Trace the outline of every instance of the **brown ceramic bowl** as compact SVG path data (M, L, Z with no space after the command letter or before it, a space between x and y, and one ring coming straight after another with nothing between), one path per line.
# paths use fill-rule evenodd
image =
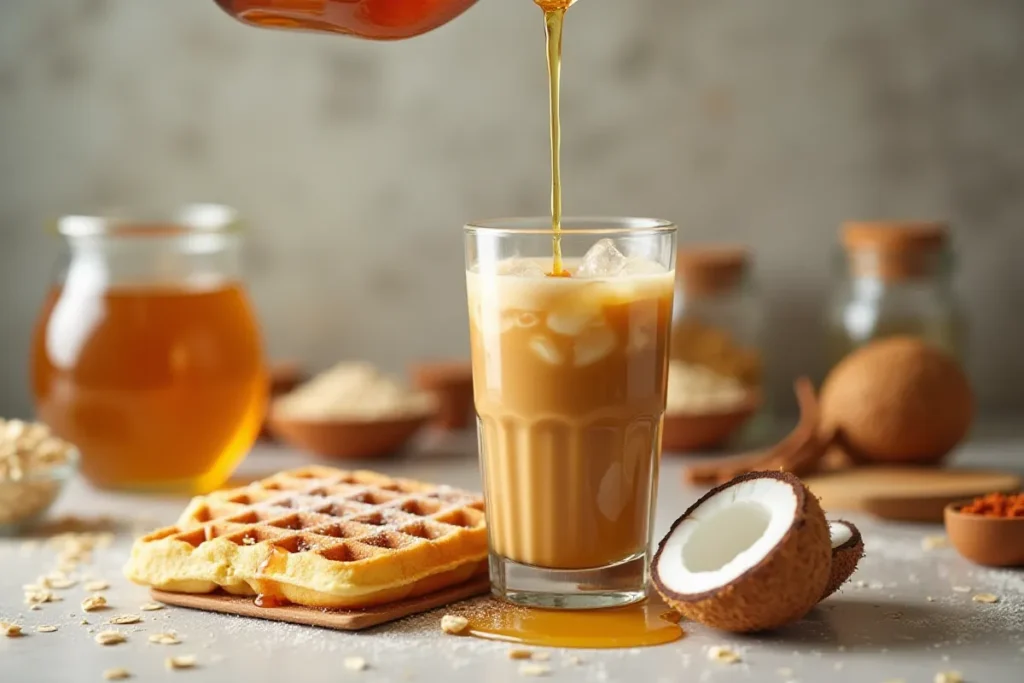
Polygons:
M439 428L452 431L466 429L470 424L474 406L472 372L472 367L469 361L419 362L410 367L409 371L412 381L417 388L432 393L436 398L438 405L438 415L433 424Z
M752 391L745 401L733 409L725 412L703 413L667 413L664 418L663 431L663 447L664 451L689 452L705 451L721 448L754 414L760 405L760 395Z
M1024 518L996 518L979 515L962 513L959 509L971 501L961 501L947 505L944 511L945 526L948 538L953 546L962 556L976 564L993 567L1024 567Z
M307 451L327 458L342 459L366 459L384 456L398 451L426 424L435 417L433 413L396 419L359 421L323 420L303 420L272 415L269 419L270 432L280 441L298 449Z

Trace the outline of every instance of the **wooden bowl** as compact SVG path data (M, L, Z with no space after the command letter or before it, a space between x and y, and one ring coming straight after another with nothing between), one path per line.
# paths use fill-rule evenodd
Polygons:
M760 405L760 395L752 391L745 401L729 411L706 413L666 413L663 425L663 449L667 451L690 452L711 450L719 448L743 426L754 414Z
M271 413L269 420L270 432L280 441L289 445L327 458L342 459L360 459L380 457L398 451L427 423L435 417L433 413L396 419L359 421L355 420L305 420L283 417Z
M470 361L442 361L438 362L421 362L410 367L409 373L415 386L434 395L438 404L438 414L433 424L439 428L452 431L466 429L470 424L474 408L472 369Z
M971 501L960 501L946 506L944 513L945 526L948 538L955 549L965 558L977 564L992 567L1024 567L1024 518L997 518L959 512L961 508Z

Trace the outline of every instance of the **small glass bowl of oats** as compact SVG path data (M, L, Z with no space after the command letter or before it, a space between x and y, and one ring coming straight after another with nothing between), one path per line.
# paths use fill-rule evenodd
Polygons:
M0 536L17 534L40 520L58 498L67 481L71 479L77 468L79 457L75 447L52 434L47 426L40 423L0 419Z

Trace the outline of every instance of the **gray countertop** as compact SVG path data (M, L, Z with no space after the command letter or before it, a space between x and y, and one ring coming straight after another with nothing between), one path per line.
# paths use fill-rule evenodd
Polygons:
M671 644L645 649L571 651L550 652L551 681L769 681L932 682L939 672L960 671L965 681L984 683L1024 681L1024 572L990 570L970 565L950 548L924 549L922 539L942 532L940 527L887 524L852 515L864 534L867 554L852 584L817 608L803 621L771 635L736 637L684 622L685 639ZM22 586L55 566L55 551L44 543L0 538L0 619L21 623L27 635L16 639L0 637L0 680L4 683L102 681L105 668L126 667L137 681L346 681L522 681L519 664L506 656L510 645L442 635L437 611L355 634L170 608L140 613L139 606L149 601L145 589L129 584L119 574L133 537L130 527L119 534L111 547L98 551L84 573L110 581L108 612L83 614L78 604L86 594L81 585L58 592L64 599L31 612L23 603ZM427 435L405 457L366 464L388 473L478 488L474 435ZM107 515L136 527L173 522L185 500L102 493L75 481L55 511L89 518ZM961 451L957 462L1024 469L1024 429L986 429ZM700 493L681 484L681 458L667 455L663 464L656 533L658 537ZM241 476L259 476L307 461L307 457L275 447L258 446L240 470ZM93 638L111 616L125 613L141 614L143 623L118 627L129 638L125 644L102 647ZM707 650L719 644L740 653L743 661L729 665L708 660ZM166 671L165 656L195 654L199 664L194 670ZM150 645L147 635L169 630L178 632L183 643L173 646ZM361 672L346 671L341 662L349 656L362 656L371 667ZM974 603L971 596L985 591L1001 597L997 604ZM57 633L36 633L36 625L58 625Z

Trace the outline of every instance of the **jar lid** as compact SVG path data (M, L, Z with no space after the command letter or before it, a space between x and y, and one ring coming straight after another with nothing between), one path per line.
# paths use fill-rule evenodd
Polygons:
M905 252L936 251L944 247L948 239L948 224L938 221L911 221L880 220L876 221L846 221L842 227L842 241L847 250L872 249L889 252Z
M843 224L841 231L843 244L850 258L850 268L854 275L864 277L876 277L889 281L897 281L921 277L931 274L941 262L935 258L941 255L947 246L949 235L948 224L938 221L849 221Z
M742 283L751 262L751 255L746 247L729 245L698 245L681 248L677 253L677 276L686 292L696 294L721 294L735 289Z

